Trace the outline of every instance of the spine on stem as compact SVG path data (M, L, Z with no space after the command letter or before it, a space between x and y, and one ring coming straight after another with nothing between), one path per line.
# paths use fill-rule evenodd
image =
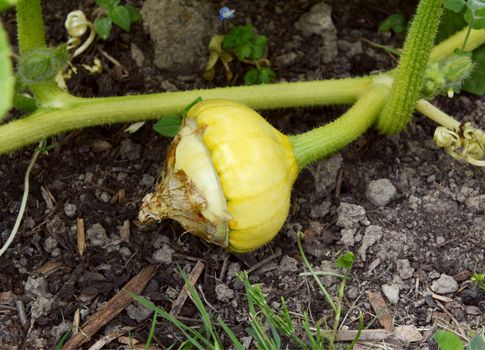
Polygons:
M423 84L426 70L443 9L442 4L442 0L422 0L419 4L416 15L413 21L408 35L404 45L403 53L400 58L391 92L388 100L377 122L376 128L383 134L391 134L400 132L408 123L415 108L415 105L420 96L421 89Z
M315 161L331 155L355 140L367 130L375 121L381 111L390 90L388 85L384 83L376 83L373 87L356 102L346 113L336 120L319 128L298 135L290 136L290 141L293 147L293 151L300 169L302 169L311 163Z

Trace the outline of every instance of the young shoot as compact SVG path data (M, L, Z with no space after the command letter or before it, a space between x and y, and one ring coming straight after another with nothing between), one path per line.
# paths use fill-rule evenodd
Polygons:
M96 2L107 16L101 16L94 21L94 28L100 37L105 40L109 37L113 23L120 27L126 32L130 32L132 23L137 23L141 20L141 16L138 10L134 7L130 5L120 5L120 0L96 0Z
M266 57L268 39L266 36L257 34L253 26L248 24L243 26L235 26L226 35L217 35L212 38L209 44L210 55L206 67L204 75L205 79L209 80L213 80L215 76L215 66L218 60L222 61L226 74L226 80L231 81L234 76L229 64L235 58L242 64L256 66L246 71L243 80L245 85L268 84L277 76L270 67L270 62ZM219 19L225 21L234 18L235 14L235 10L231 10L226 7L222 7L219 12Z

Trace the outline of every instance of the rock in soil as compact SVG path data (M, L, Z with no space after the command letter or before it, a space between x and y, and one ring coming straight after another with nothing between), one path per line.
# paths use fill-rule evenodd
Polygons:
M182 1L174 0L148 0L143 3L141 11L144 26L153 41L154 51L154 64L160 69L180 74L197 73L203 69L207 61L209 53L208 46L211 37L219 32L220 21L217 20L217 14L207 1L193 0Z
M399 299L399 295L400 289L398 285L392 284L386 284L381 286L384 294L391 303L396 304L398 303Z
M353 228L357 227L361 224L368 225L369 223L366 217L366 212L363 206L342 202L337 210L338 218L336 225L343 228Z
M431 286L431 290L438 294L446 294L453 293L458 290L458 283L450 276L445 274L441 274L441 276L437 280L433 282Z
M366 196L369 201L375 205L381 207L385 206L395 197L397 193L396 189L389 179L379 179L370 182L367 187Z
M399 259L396 264L396 268L399 275L403 280L408 279L412 277L414 272L414 269L412 268L408 259Z
M153 258L156 262L161 263L168 265L172 263L172 257L174 250L167 244L163 244L162 248L157 250L153 253Z
M221 283L222 284L218 284L215 288L215 291L217 299L218 300L223 302L227 302L234 298L234 291L225 284Z
M323 63L330 63L338 56L337 41L337 32L332 20L332 7L324 2L321 2L314 5L309 12L302 15L299 20L295 23L295 27L303 33L303 35L308 36L313 34L321 36L323 40L323 44L319 51L321 52Z

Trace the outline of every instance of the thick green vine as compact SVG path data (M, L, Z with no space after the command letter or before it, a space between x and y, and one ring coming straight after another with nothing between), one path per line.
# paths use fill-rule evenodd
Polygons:
M422 0L419 4L416 16L412 23L411 27L404 45L403 53L400 58L399 64L394 76L395 78L388 101L384 107L381 115L377 121L376 126L379 132L386 134L399 133L407 124L415 108L415 105L420 96L421 89L424 81L426 70L443 9L442 0Z

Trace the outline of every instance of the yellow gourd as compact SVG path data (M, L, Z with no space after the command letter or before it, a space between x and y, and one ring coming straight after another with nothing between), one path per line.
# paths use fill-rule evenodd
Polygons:
M202 101L190 109L185 119L181 130L171 144L161 181L157 185L156 192L145 196L139 216L141 223L170 218L177 220L187 231L234 252L247 252L262 246L272 240L284 224L289 210L291 190L298 173L298 166L288 137L274 128L256 112L247 106L231 101L215 99Z

